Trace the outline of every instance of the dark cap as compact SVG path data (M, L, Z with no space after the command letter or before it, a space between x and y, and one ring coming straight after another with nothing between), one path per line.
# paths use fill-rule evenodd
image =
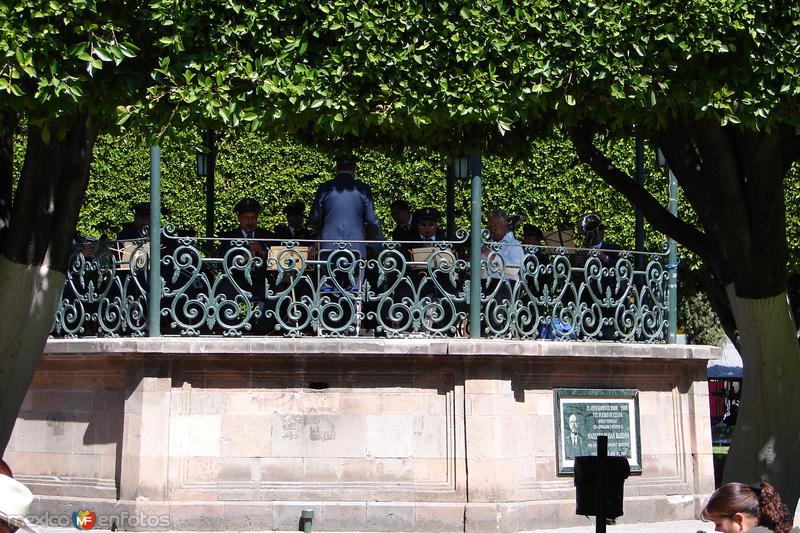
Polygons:
M234 207L234 209L237 214L242 212L253 211L260 213L261 211L261 207L258 201L252 198L242 198Z
M351 166L357 164L357 158L352 154L343 154L336 156L335 161L337 165L346 166Z
M531 236L540 238L543 238L543 233L541 229L536 226L532 224L524 224L523 229L523 236Z
M135 204L134 205L134 214L137 216L150 216L150 202L140 202ZM161 211L162 215L169 216L170 212L168 208L167 208L162 205Z
M588 213L578 218L578 225L580 229L583 233L589 233L594 231L598 229L601 225L601 220L600 216L595 213Z
M140 202L135 204L134 205L134 214L138 216L150 216L150 202Z
M440 214L438 210L434 208L430 207L427 207L416 210L413 217L415 221L430 220L437 222L440 220Z
M390 208L395 209L395 208L400 209L406 211L410 211L411 208L409 203L406 200L402 199L396 199L390 204Z
M283 210L284 214L287 215L293 214L300 215L305 215L305 206L304 202L300 201L295 201L285 206Z

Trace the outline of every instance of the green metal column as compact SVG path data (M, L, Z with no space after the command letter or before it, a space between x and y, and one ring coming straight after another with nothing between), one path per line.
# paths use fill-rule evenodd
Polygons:
M481 338L481 323L480 319L481 309L481 249L482 245L481 230L482 193L481 174L481 159L479 151L473 150L470 155L470 173L472 178L471 197L470 255L470 266L471 270L470 281L470 338Z
M215 132L212 130L206 130L202 133L203 145L208 151L208 166L206 178L206 237L213 237L215 234L215 179L216 153Z
M161 210L160 177L160 147L156 144L150 148L150 248L149 297L148 302L149 336L156 337L161 335L160 326L161 285L160 264L161 256L160 239L161 226L160 222Z
M674 239L669 239L668 261L671 266L669 273L669 298L668 337L667 342L671 344L676 343L676 338L678 311L678 299L677 244ZM667 172L669 183L669 202L668 206L669 212L676 216L678 213L678 184L676 178L667 165Z

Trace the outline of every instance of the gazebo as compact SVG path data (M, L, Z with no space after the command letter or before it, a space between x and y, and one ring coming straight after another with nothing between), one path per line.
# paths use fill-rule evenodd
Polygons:
M6 457L37 496L36 513L50 518L76 506L96 512L98 524L114 529L261 530L297 528L301 519L320 531L510 531L583 523L575 514L573 475L575 455L566 444L573 430L589 442L583 453L594 454L597 435L609 436L609 454L626 456L635 475L626 483L625 521L693 518L713 484L705 365L718 349L669 344L670 295L674 295L674 261L665 253L616 252L613 263L603 264L600 251L526 246L523 265L505 265L497 245L480 234L480 158L476 151L471 158L473 205L471 231L438 245L421 258L403 255L400 242L377 242L373 257L359 258L342 242L328 259L315 258L300 241L266 243L276 252L263 260L247 254L247 240L231 243L247 260L215 256L207 238L178 238L160 227L159 148L152 148L150 237L110 246L89 259L76 250L54 331L21 412ZM248 283L259 269L265 273L265 289L257 294ZM255 323L268 319L268 331L256 331Z

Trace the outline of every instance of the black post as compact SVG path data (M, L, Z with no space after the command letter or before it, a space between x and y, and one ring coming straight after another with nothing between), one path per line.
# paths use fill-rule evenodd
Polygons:
M596 480L595 508L596 514L596 533L606 533L606 496L604 488L605 484L605 470L608 446L608 437L600 434L597 438L597 457Z
M215 167L216 159L215 132L211 129L202 131L202 137L204 149L208 151L208 171L206 177L206 237L213 237L215 234L215 215L214 211L215 205Z
M454 172L453 165L448 165L448 168L446 176L446 216L447 230L446 235L448 240L454 240L455 236L455 223L454 219L455 215L455 181L456 177Z
M641 133L637 133L635 139L635 174L638 185L644 185L645 172L644 143L644 138ZM635 212L635 252L642 252L644 247L644 220L642 212L637 208ZM635 266L639 269L644 269L644 256L639 253L636 256Z

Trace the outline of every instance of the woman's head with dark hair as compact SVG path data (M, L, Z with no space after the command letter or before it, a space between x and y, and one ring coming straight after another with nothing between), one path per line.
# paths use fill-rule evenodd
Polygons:
M716 524L715 531L719 531L724 533L745 532L758 526L763 526L776 533L789 533L792 526L788 508L782 502L779 495L769 483L762 482L754 485L747 485L740 483L729 483L722 486L713 493L701 514L701 519L712 521Z

